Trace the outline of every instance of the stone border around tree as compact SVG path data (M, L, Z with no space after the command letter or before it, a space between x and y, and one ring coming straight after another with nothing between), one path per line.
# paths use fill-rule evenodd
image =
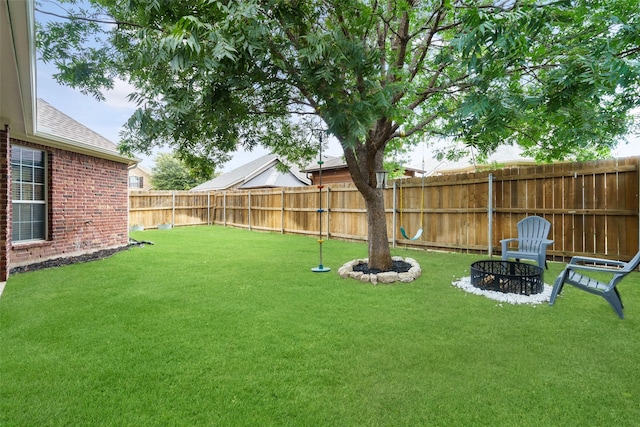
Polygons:
M364 263L368 263L368 258L360 259L356 259L348 262L338 269L338 274L343 278L351 278L364 283L370 283L374 285L380 284L388 284L396 282L407 283L414 281L421 276L422 271L418 262L414 258L404 258L396 256L391 258L394 261L403 261L411 265L411 267L408 272L400 273L392 271L373 274L366 274L362 272L353 271L354 267Z

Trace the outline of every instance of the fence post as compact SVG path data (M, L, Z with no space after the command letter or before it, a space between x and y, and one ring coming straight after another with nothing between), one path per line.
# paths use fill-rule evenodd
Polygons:
M225 190L223 193L223 224L226 228L227 222L226 210L227 204L227 195Z
M285 201L285 192L284 187L281 191L281 233L284 234L285 232L285 205L284 207Z
M488 176L488 185L489 183L488 196L488 253L489 257L492 257L492 244L493 214L492 216L493 208L493 174L490 173Z
M396 220L397 222L396 213L396 190L397 180L395 180L394 179L392 196L393 200L392 206L393 210L392 215L392 248L396 248L396 231L397 225Z
M327 240L329 240L330 236L330 214L331 210L330 203L330 194L331 188L327 186L327 198L326 202L327 208L327 223L326 228L327 226L326 232Z
M212 211L212 224L214 225L218 223L218 218L217 213L219 210L217 205L218 201L219 195L217 191L213 191Z
M251 191L248 191L248 227L250 231L252 230L251 219Z
M174 190L172 193L172 218L171 222L173 227L175 227L175 219L176 201L176 195Z

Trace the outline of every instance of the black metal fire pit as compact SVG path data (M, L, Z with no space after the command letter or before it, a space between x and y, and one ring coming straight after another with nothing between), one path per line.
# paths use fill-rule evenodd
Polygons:
M543 268L530 264L518 262L497 260L485 260L475 262L471 264L471 283L474 287L485 290L491 290L506 293L512 293L526 295L537 294L543 292Z

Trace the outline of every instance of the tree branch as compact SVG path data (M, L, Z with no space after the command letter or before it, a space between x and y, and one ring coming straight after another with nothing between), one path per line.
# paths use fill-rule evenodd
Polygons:
M440 31L439 25L444 17L445 10L441 2L441 7L432 15L429 21L436 15L434 23L432 27L428 29L429 33L427 38L420 48L419 51L411 65L411 71L409 81L413 81L415 77L422 68L422 65L427 54L433 43L433 39L436 33Z
M40 9L36 7L34 10L43 14L52 16L72 21L76 20L81 21L94 23L114 25L119 27L120 26L127 26L135 28L149 28L135 23L130 22L114 20L107 20L74 15L71 14L67 15L58 14L53 12Z

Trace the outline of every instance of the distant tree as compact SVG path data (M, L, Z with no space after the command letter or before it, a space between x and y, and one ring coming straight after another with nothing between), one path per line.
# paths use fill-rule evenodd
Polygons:
M204 182L211 178L194 176L194 174L185 163L173 154L161 153L154 158L155 165L152 169L151 184L153 189L158 190L188 190Z
M127 78L138 90L132 97L140 106L129 121L122 147L124 151L143 151L156 144L172 146L189 162L234 150L240 143L250 147L259 143L289 157L309 155L314 148L303 125L307 117L316 116L340 142L352 178L367 206L370 268L389 269L391 261L382 190L377 188L375 172L383 168L384 153L435 137L461 141L486 156L502 144L517 144L540 159L578 158L606 153L634 124L630 112L640 100L640 14L637 0L255 0L234 1L186 0L89 0L103 16L79 12L70 21L50 26L40 39L43 57L57 62L60 80L99 96L100 78L114 73ZM100 52L83 42L97 28L104 30L109 42ZM111 21L114 25L89 27L99 21Z

